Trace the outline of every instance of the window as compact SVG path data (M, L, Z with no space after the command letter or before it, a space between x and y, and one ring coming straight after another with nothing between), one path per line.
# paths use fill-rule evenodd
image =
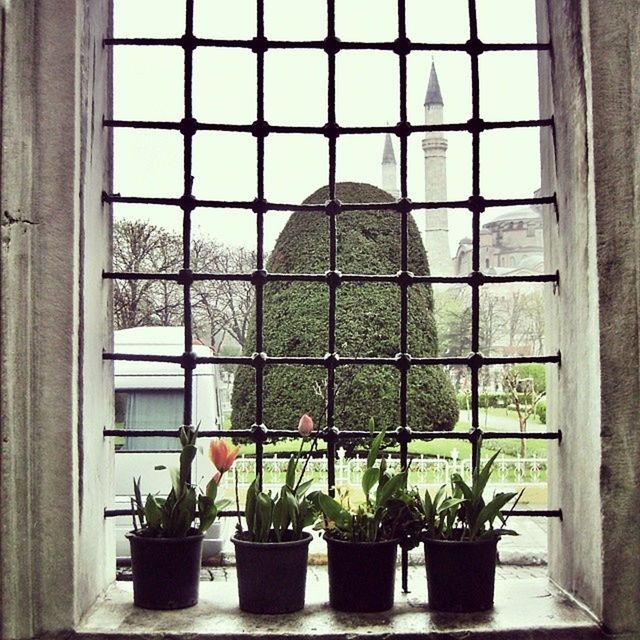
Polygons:
M480 64L486 52L547 50L547 44L485 44L478 36L478 6L470 1L466 18L454 26L469 38L458 43L430 45L427 34L415 30L421 16L416 6L401 4L381 42L368 42L349 19L348 3L315 3L324 13L325 30L291 18L293 27L275 26L273 6L257 2L257 27L246 40L233 35L236 24L214 38L201 36L214 22L196 21L205 15L205 5L186 0L170 29L172 37L146 38L137 33L106 40L115 50L116 70L139 60L148 79L149 65L163 64L163 91L173 90L162 104L172 117L155 120L145 115L142 99L132 107L116 94L116 111L137 113L136 119L108 119L116 134L116 193L106 196L117 208L129 205L168 209L179 222L182 250L173 270L142 269L104 274L116 282L161 283L174 289L173 300L184 312L184 350L178 360L185 371L182 421L193 424L193 375L202 365L230 363L240 367L235 384L250 370L252 393L245 404L253 407L251 415L233 425L232 435L249 437L255 444L257 474L262 470L265 439L296 436L292 425L269 424L269 388L276 388L274 371L291 366L325 369L323 405L315 413L324 417L322 436L326 446L328 488L335 486L337 449L355 438L345 422L337 392L343 370L393 368L397 380L391 412L400 464L406 468L412 443L453 435L436 423L427 424L413 411L410 399L417 379L426 368L468 368L471 394L471 432L453 432L471 445L472 465L479 465L479 446L483 436L479 410L480 377L498 363L558 363L558 355L492 357L482 353L479 319L482 287L494 283L557 282L557 274L490 276L480 271L480 222L490 210L524 204L544 205L553 201L553 193L542 197L488 198L480 181L481 156L492 143L491 135L550 126L551 120L497 118L491 121L482 118L481 91L487 82ZM193 355L195 286L203 282L227 282L233 279L252 284L255 294L255 320L251 342L241 355ZM435 351L411 352L419 337L410 330L409 311L419 291L461 282L469 289L471 305L471 354L441 355ZM396 348L341 343L342 295L359 287L383 287L395 287ZM292 296L301 285L318 287L324 300L324 344L313 352L297 351L298 336L270 352L271 292L278 286ZM225 226L224 211L230 208L238 212L245 231L253 227L254 262L239 273L200 272L195 257L196 222L208 216ZM425 101L426 124L411 122L415 62L428 63L427 51L438 51L466 62L471 101L466 104L467 120L460 123L443 120L443 100L435 62L431 62ZM350 212L374 212L397 225L394 263L372 272L348 265L350 256L340 253L343 230ZM290 266L279 254L267 261L269 223L276 212L291 212L292 218L306 216L325 228L323 264ZM461 278L449 275L451 259L440 259L438 226L449 226L435 206L464 210L472 232L472 273ZM378 191L350 190L340 182L340 167L358 158L363 163L369 139L379 140L390 135L385 188L396 196L395 201ZM447 186L429 177L447 149L444 132L463 132L472 163L469 188L456 200L447 198ZM156 136L168 158L162 171L144 165L145 180L130 181L133 165L128 165L125 180L117 165L129 143L125 131L149 141ZM306 174L316 172L313 180L329 182L324 192L303 203L274 200L269 194L291 193L291 185L278 191L277 182L288 182L286 174L273 179L277 162L295 177L294 154ZM226 180L223 168L217 164L216 175L208 175L202 157L204 145L215 142L213 149L245 179L226 192L218 184ZM426 246L433 272L421 271L411 256L414 219L426 221ZM316 76L302 94L279 84L271 69L279 61L281 73L300 74L302 57L306 60L306 76ZM379 106L366 107L378 92L390 96L388 117L398 120L396 125L385 124ZM255 110L242 101L226 117L208 103L238 100L241 90L246 100L255 100ZM427 168L426 203L414 187L413 172L424 163ZM236 83L217 75L225 61L247 71ZM360 82L358 92L351 95L351 85L370 70L379 77L379 89ZM219 91L203 100L202 83L216 77ZM424 158L416 162L410 152L423 134ZM128 431L127 443L147 437L142 425ZM124 349L104 357L122 362L134 357ZM521 437L558 439L558 432L535 432ZM201 436L224 435L223 431L204 424ZM393 139L399 147L399 182L397 187ZM520 436L509 432L485 434L484 439ZM152 359L176 362L176 357L156 353ZM373 26L389 25L378 15L372 17ZM306 28L314 30L315 41L305 41ZM270 35L269 29L284 31L281 41ZM355 74L345 83L351 65L358 61ZM540 515L557 516L557 510L538 510ZM317 154L315 164L306 164L307 156ZM208 110L215 119L198 119ZM354 35L338 39L339 30ZM267 270L270 264L279 265L273 274ZM185 96L180 109L175 97ZM406 588L406 553L403 561Z

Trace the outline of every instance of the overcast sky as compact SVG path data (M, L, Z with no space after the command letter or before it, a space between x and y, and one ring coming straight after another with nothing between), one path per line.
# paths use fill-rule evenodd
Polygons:
M180 47L114 47L115 118L179 121L183 116L183 56ZM194 53L194 117L205 123L250 123L256 119L255 56L249 50L201 48ZM326 88L327 56L321 51L268 51L265 58L265 117L272 124L323 125L326 121ZM397 55L387 52L342 51L337 56L336 116L340 125L382 125L399 121ZM123 195L180 196L182 189L182 138L178 132L115 130L115 191ZM194 194L201 199L254 199L256 142L250 134L198 132L194 140ZM271 134L266 140L265 197L274 202L298 203L327 181L327 140L320 135ZM481 147L481 188L485 197L530 197L539 185L538 129L484 132ZM481 57L481 117L487 120L538 118L536 52L485 53ZM184 0L115 0L115 36L178 37L184 32ZM465 42L468 38L467 0L407 0L407 30L410 39L423 42ZM391 41L397 37L396 0L336 0L336 33L342 40ZM479 33L484 42L534 42L536 38L534 0L478 0ZM266 35L273 39L322 39L326 34L326 0L265 0ZM255 35L255 0L196 0L195 31L201 37L250 38ZM382 135L358 135L338 138L337 180L381 184ZM471 114L470 62L466 53L433 53L444 101L445 122L467 121ZM227 244L254 248L254 214L242 211L197 209L193 215L195 229ZM469 133L448 133L448 198L465 199L471 192L471 149ZM408 59L408 118L414 124L424 123L423 103L432 57L431 52L413 52ZM116 205L116 218L142 218L178 231L181 227L181 211L168 207ZM409 139L409 198L424 201L424 158L420 140L424 134L416 134ZM451 253L461 237L470 235L469 211L449 212ZM271 211L266 217L266 247L271 249L289 214ZM497 209L486 213L486 221L504 211ZM397 162L400 147L394 138Z

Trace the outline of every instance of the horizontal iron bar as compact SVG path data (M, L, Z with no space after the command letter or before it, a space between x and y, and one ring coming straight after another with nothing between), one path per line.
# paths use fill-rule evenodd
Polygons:
M546 282L559 283L559 276L557 272L553 274L540 274L520 276L501 276L481 274L483 284L529 282ZM108 279L181 281L180 273L113 272L103 272L103 278ZM327 274L275 273L267 273L263 275L266 282L315 282L327 285ZM344 283L365 283L369 282L399 284L401 280L401 276L397 274L340 274L340 280ZM214 273L192 273L193 281L238 281L251 282L253 276L249 273L229 273L218 272ZM412 275L410 284L431 283L456 283L473 285L476 279L471 276L428 276Z
M466 131L470 132L477 128L481 130L493 130L519 128L545 127L553 125L553 119L532 119L528 120L484 121L475 124L472 120L465 122L453 123L413 125L407 122L403 124L403 130L408 136L412 133L431 132ZM159 121L104 119L104 126L115 128L122 128L168 130L181 131L182 123L175 121ZM343 135L363 135L388 133L397 135L397 127L389 125L383 126L342 126L336 124L334 130L336 136ZM193 121L193 130L247 133L254 133L254 123L242 124L218 123L209 123ZM270 123L268 126L269 134L307 134L326 135L326 126L275 125Z
M113 46L173 46L194 48L199 46L208 47L253 49L256 45L256 41L252 39L216 39L192 37L187 43L183 38L107 38L103 40L104 45ZM473 56L479 55L484 51L542 51L551 49L550 43L481 43L481 49L468 53ZM325 50L325 40L299 41L269 40L265 38L260 43L261 49L265 51L269 49L308 49ZM406 52L397 55L405 55L411 51L439 51L468 52L468 43L444 43L412 42L407 40ZM339 49L352 50L370 50L395 51L397 44L389 41L375 42L353 41L339 41Z
M561 431L550 431L548 432L482 432L482 439L511 439L534 440L561 440ZM124 436L138 438L163 437L178 437L178 429L103 429L103 437ZM461 440L471 440L477 437L473 430L467 432L445 431L422 431L410 430L410 440L456 439ZM243 438L254 439L251 429L219 430L200 430L198 433L200 437L214 437ZM317 433L320 439L337 438L342 440L355 439L368 440L372 438L370 431L339 431L335 433ZM298 439L302 437L297 430L269 429L265 432L261 432L260 437L279 439L291 438ZM397 433L389 430L386 435L390 438L395 438L399 437Z
M182 198L174 198L147 196L126 196L104 193L103 200L108 203L133 204L147 204L179 207L183 205ZM505 206L555 204L555 196L543 196L545 197L490 199L483 199L482 204L484 209ZM194 197L190 202L191 208L243 209L254 210L256 206L255 201L200 200ZM471 209L475 205L469 200L445 200L443 201L409 201L411 210L436 209L446 208L451 209ZM263 211L289 211L320 212L325 213L327 207L323 204L305 204L277 203L265 201L259 204ZM369 203L341 203L341 210L345 211L394 210L400 206L400 202Z
M483 366L501 364L534 363L560 363L560 354L537 356L483 356L479 354L471 354L470 356L448 357L413 357L409 364L419 366L452 365ZM182 364L184 360L183 356L156 355L103 352L103 360L132 361L165 362ZM314 366L326 366L326 361L324 357L303 356L266 356L260 359L260 363L266 365L279 365L288 364ZM365 366L369 365L386 366L396 366L397 360L393 357L341 357L335 362L335 366L348 365ZM253 358L249 356L214 356L202 357L193 355L192 361L196 364L232 364L255 365ZM478 355L482 362L476 364Z
M130 508L112 509L104 508L104 517L107 518L122 516L131 516L134 510ZM239 515L244 516L244 511L230 510L222 510L218 512L219 516L233 517L237 517Z

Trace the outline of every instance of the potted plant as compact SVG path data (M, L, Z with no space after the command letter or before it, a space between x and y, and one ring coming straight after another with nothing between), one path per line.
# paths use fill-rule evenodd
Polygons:
M246 531L243 527L239 517L236 534L230 539L235 548L240 608L248 613L277 614L294 612L304 608L308 550L312 535L302 529L315 521L317 513L307 494L312 481L302 481L312 451L317 442L315 438L311 444L300 474L296 479L298 467L306 439L313 432L313 420L305 413L299 421L298 430L303 437L298 454L292 457L288 464L285 483L275 495L261 490L259 477L255 478L247 492L245 508ZM238 495L236 490L236 497L240 511Z
M415 528L417 518L415 502L407 489L407 471L395 474L389 473L384 458L377 464L377 456L385 434L385 428L374 437L374 422L371 418L369 427L372 438L361 483L365 501L353 506L345 489L338 491L338 500L319 492L314 497L323 516L315 527L323 530L327 547L330 599L330 606L337 610L351 612L371 612L388 610L393 606L394 596L397 549L399 543L409 543L412 537L409 532Z
M166 498L149 494L143 504L139 478L134 481L135 507L133 511L134 530L127 534L130 543L134 593L134 604L140 607L152 609L176 609L192 606L197 603L204 532L209 528L227 501L216 501L218 485L223 474L230 469L240 447L230 450L224 441L217 439L212 440L209 455L219 471L207 484L205 492L201 492L190 480L191 466L197 452L196 444L197 430L184 425L180 430L181 450L178 469L169 469L172 487ZM155 469L165 469L162 465Z
M506 528L508 516L500 511L515 497L514 508L523 493L497 493L487 504L482 497L493 468L493 464L499 452L495 453L483 467L474 469L470 487L459 474L452 474L450 493L443 484L432 500L427 489L423 500L416 491L414 494L423 518L425 559L429 607L438 611L472 612L490 609L493 605L498 540L504 535L517 535L515 531ZM500 526L494 527L496 520Z

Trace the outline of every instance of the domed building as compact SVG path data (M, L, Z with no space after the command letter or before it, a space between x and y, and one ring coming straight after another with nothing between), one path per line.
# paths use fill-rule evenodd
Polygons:
M525 207L505 212L483 225L480 234L480 267L483 272L489 274L503 275L515 273L541 273L543 269L543 227L541 213L534 207ZM454 271L456 275L465 275L471 272L472 243L470 238L463 238L459 243L454 260Z

